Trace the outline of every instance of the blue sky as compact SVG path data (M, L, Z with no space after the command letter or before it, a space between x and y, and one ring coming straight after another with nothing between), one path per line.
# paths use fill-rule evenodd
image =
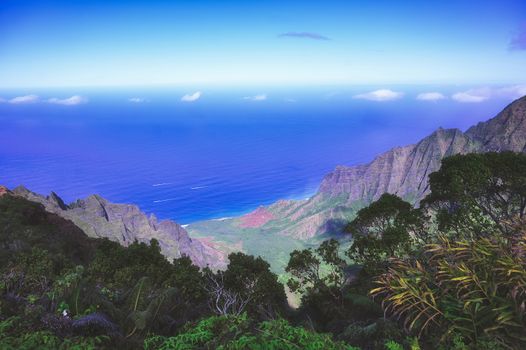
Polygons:
M526 0L474 1L297 1L76 1L31 1L1 0L0 5L0 87L137 86L165 84L196 85L285 85L432 83L463 84L517 84L526 82Z

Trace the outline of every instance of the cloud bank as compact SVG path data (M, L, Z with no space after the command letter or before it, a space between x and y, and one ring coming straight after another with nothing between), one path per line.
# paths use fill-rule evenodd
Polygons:
M267 95L265 94L257 94L259 95L252 96L248 96L243 98L243 99L253 101L263 101L267 99Z
M63 99L55 98L51 98L47 100L48 103L61 105L68 106L72 106L87 103L87 98L77 95L75 95L68 98Z
M331 39L323 35L317 33L307 32L285 32L287 33L282 33L277 36L281 38L286 37L295 38L306 39L319 40L326 41L331 40Z
M361 99L380 102L397 100L403 97L404 93L400 92L393 91L389 89L378 89L380 90L372 91L367 93L359 94L352 97L355 99Z
M39 97L36 95L35 95L31 94L33 95L28 95L16 97L9 100L7 102L11 104L25 104L34 103L39 101Z
M182 95L181 101L184 102L192 102L196 101L201 98L202 93L199 91L196 92L192 94L187 94L183 96Z
M496 97L515 99L526 95L526 85L514 85L505 87L495 88L486 87L471 89L453 94L451 97L455 101L463 103L479 103L488 100L489 98Z
M436 92L426 92L424 93L420 93L416 98L417 100L424 101L430 101L432 102L442 100L446 98L442 93Z

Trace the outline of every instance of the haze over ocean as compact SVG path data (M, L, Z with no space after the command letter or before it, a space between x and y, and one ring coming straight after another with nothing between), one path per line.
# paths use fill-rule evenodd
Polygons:
M439 127L465 129L479 121L488 120L513 99L504 89L477 103L462 103L450 98L451 94L471 88L455 86L404 86L389 87L404 94L383 102L352 97L378 88L373 86L298 88L259 88L200 89L196 87L181 88L63 89L29 90L1 90L0 111L0 183L12 188L21 184L36 192L47 194L53 190L67 202L95 193L115 202L138 204L143 211L183 223L242 214L279 199L308 197L315 192L323 176L337 165L350 165L367 162L380 153L390 148L415 142ZM429 102L415 99L418 94L426 91L441 91L447 98ZM14 98L33 94L40 96L32 103L7 103ZM80 96L68 103L64 97ZM180 100L187 93L186 101Z

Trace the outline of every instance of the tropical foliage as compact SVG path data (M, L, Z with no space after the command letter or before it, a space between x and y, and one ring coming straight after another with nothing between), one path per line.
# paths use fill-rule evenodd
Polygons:
M152 337L145 340L145 349L174 350L210 349L225 350L239 350L243 349L266 350L294 350L298 349L313 350L353 350L357 349L342 342L333 341L329 335L310 332L301 327L293 327L286 320L280 319L256 323L248 318L246 314L236 316L222 316L205 319L194 325L189 325L185 331L174 337Z
M347 253L350 258L354 261L361 264L371 272L380 267L381 263L391 256L405 256L411 251L411 242L425 242L429 239L424 222L424 217L420 210L414 209L411 205L395 195L389 194L383 194L379 199L367 207L360 210L354 220L346 226L346 232L353 235L353 243Z
M404 327L420 336L424 334L439 335L442 341L447 341L452 334L459 334L470 343L475 345L483 341L493 340L504 346L518 348L526 346L526 313L524 309L526 304L526 261L525 256L526 234L513 247L524 252L520 255L509 250L507 245L487 238L481 238L471 242L450 240L442 235L438 243L427 246L425 261L407 261L399 260L393 261L389 271L378 278L379 287L371 290L371 294L383 301L387 311L404 321Z

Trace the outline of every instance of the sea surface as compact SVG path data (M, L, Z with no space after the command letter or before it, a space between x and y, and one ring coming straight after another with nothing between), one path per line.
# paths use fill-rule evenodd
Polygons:
M512 99L501 96L478 103L460 103L450 99L434 102L417 101L414 97L421 91L440 91L448 95L469 88L454 86L388 86L393 90L405 92L403 98L395 101L380 102L354 99L353 95L381 88L376 86L332 87L313 88L276 87L212 88L195 87L177 88L126 88L19 90L1 90L0 117L0 183L11 188L21 184L43 195L55 190L67 203L95 192L114 202L137 204L143 210L160 218L170 218L184 224L206 219L220 218L242 214L279 199L308 197L315 193L323 176L337 165L351 165L370 161L375 156L391 147L413 143L440 127L465 129L498 113ZM50 98L65 98L73 95L83 96L88 102L77 105L58 105L45 102ZM37 94L40 101L26 104L10 104L4 100L28 94ZM193 102L181 102L181 95L201 91L201 97ZM249 97L266 94L257 101ZM129 98L140 98L141 102L130 102Z

